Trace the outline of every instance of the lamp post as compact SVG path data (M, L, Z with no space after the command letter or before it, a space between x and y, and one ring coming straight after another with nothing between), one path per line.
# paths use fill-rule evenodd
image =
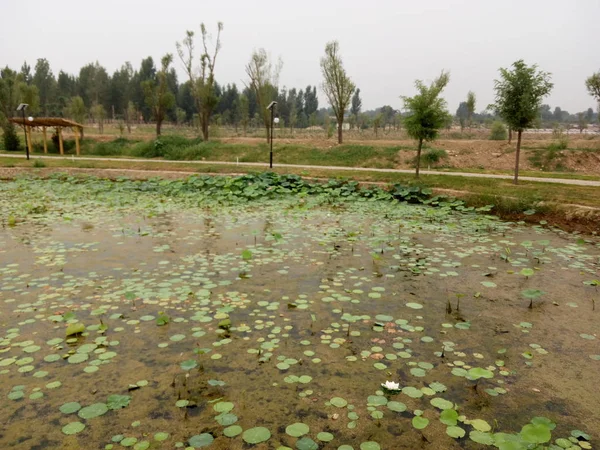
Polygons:
M25 137L25 146L27 158L28 161L30 159L28 143L27 142L27 132L26 127L25 112L26 108L27 110L28 104L22 103L17 107L17 111L22 111L23 125Z
M270 137L270 168L274 167L273 166L273 137L274 115L274 110L277 103L276 101L272 101L267 107L267 110L270 110L271 114L271 118Z

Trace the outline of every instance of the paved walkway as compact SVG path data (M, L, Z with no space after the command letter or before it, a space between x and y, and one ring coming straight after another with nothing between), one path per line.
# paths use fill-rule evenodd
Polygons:
M50 156L36 155L31 157L33 159L61 159L89 161L148 162L170 164L213 165L232 165L267 168L267 164L263 163L245 162L209 161L179 161L152 159L132 158L107 158L80 156ZM402 169L369 168L357 167L335 166L300 165L286 164L275 164L274 167L282 167L302 169L321 169L343 171L361 171L391 173L414 173L414 170ZM559 178L551 178L520 176L518 180L526 181L587 186L595 186L600 187L600 181ZM458 176L476 178L488 178L512 180L513 176L509 175L478 173L458 172L448 172L429 170L421 170L420 174L428 175ZM0 157L21 158L27 157L21 154L10 154L2 153Z

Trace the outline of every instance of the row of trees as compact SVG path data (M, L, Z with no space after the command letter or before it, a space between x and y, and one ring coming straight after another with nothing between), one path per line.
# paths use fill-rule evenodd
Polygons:
M210 36L204 24L200 28L199 40L193 31L187 31L184 39L176 44L177 55L184 68L188 79L182 83L178 81L172 53L162 57L160 67L156 68L151 57L142 60L139 70L134 70L130 63L125 64L111 76L98 62L82 67L77 77L61 71L55 79L47 59L38 59L32 75L31 68L25 63L19 72L7 67L0 72L0 115L5 118L11 116L18 101L29 103L31 113L56 116L64 115L82 123L86 118L97 122L100 130L106 117L123 120L130 130L131 122L155 120L156 132L160 136L162 123L166 118L178 124L196 121L205 141L209 138L209 126L212 121L246 128L251 121L263 123L269 137L270 119L266 107L271 101L277 101L279 118L289 128L316 125L321 120L328 124L331 110L337 127L339 144L343 139L343 125L346 120L353 126L364 127L368 115L361 113L362 104L360 93L343 66L339 44L335 41L326 44L320 63L322 78L321 88L327 98L330 109L320 113L316 86L309 86L304 90L279 88L279 76L282 66L281 59L273 61L264 49L254 50L245 69L246 78L241 92L235 84L220 86L215 79L216 66L221 47L223 24L219 22L215 40ZM402 119L406 130L410 128L410 119L419 103L412 103L418 97L402 97L405 106L402 114L389 106L382 107L370 119L375 132L381 127L399 126ZM475 119L476 95L469 91L465 102L460 103L456 116L461 126L471 128ZM450 80L446 73L428 87L417 81L418 95L437 97ZM548 117L550 106L537 104L531 125L541 118ZM600 77L600 72L587 79L586 84L591 94L597 98L597 87ZM592 108L578 117L579 121L595 119ZM559 107L552 114L552 119L566 119ZM445 108L444 126L451 124L452 118ZM491 111L500 115L501 110L495 107ZM510 129L517 131L520 127L514 127L507 121Z

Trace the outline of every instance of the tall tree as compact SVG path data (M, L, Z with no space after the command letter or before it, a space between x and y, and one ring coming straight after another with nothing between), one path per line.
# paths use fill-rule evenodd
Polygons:
M83 99L79 96L73 96L68 102L65 108L65 115L75 121L83 125L85 122L86 112L86 108ZM83 128L80 128L80 134L83 139L84 133Z
M209 122L212 111L217 105L219 100L215 90L215 82L214 73L217 56L221 48L220 35L223 29L223 23L219 22L217 26L217 35L213 53L209 53L208 45L209 43L209 37L204 23L200 25L202 38L203 52L200 56L200 67L199 71L195 70L193 66L194 54L194 31L187 31L186 36L182 42L176 44L179 57L183 63L192 87L204 140L209 140Z
M105 68L97 62L86 65L80 69L79 78L79 90L78 94L82 97L86 105L101 104L105 109L110 108L110 78Z
M467 95L466 105L467 109L467 121L470 133L472 126L472 118L475 111L476 105L476 94L471 91L469 91Z
M254 93L258 108L258 113L263 120L266 130L267 143L269 142L270 136L271 119L270 112L266 109L269 104L276 99L278 90L278 83L279 75L282 65L281 58L274 66L263 48L253 52L249 62L246 66L246 73L249 79L248 85Z
M414 83L419 93L412 97L402 97L407 114L403 119L405 128L409 136L414 139L418 140L418 145L416 163L416 177L419 178L420 162L423 141L431 141L438 137L439 132L445 125L449 114L446 108L446 101L439 96L449 82L450 78L449 73L442 71L439 77L437 78L428 86L419 80Z
M467 103L463 101L464 102L460 102L459 106L457 109L456 113L456 117L458 118L461 130L462 133L467 124L468 110Z
M40 100L41 111L44 116L54 115L50 113L54 109L52 104L56 102L56 91L57 83L50 67L49 63L46 59L42 58L37 60L37 61L33 78L33 83L38 89Z
M598 105L598 120L600 123L600 71L596 72L586 79L585 84L589 94L597 101Z
M382 115L381 124L385 133L385 127L388 126L390 130L393 123L396 111L389 105L385 105L379 109L379 111Z
M352 97L351 104L350 112L353 117L354 115L355 121L358 127L358 121L359 123L358 117L361 111L362 103L362 101L360 97L360 89L356 89Z
M111 107L115 110L117 115L125 118L126 112L129 102L132 98L132 82L134 75L134 70L130 62L126 62L121 68L115 71L112 77L110 85L110 99Z
M107 115L106 110L103 105L95 102L90 109L90 113L92 118L98 125L99 134L103 134L104 126L104 121Z
M495 80L495 98L496 102L494 106L498 114L510 127L518 133L515 168L514 184L518 183L519 162L522 134L525 129L532 126L537 117L543 99L551 92L553 85L550 81L551 77L549 73L537 70L536 64L530 67L525 64L523 60L519 60L512 64L513 70L500 68L501 80Z
M342 144L343 140L342 132L345 113L350 101L350 99L356 87L347 74L343 66L343 62L339 53L339 45L337 41L333 41L326 44L325 51L325 55L321 60L321 69L324 80L322 86L336 117L338 132L338 144Z
M139 110L144 121L149 121L151 117L152 112L145 102L145 94L142 87L143 82L151 80L153 82L156 78L156 69L153 58L149 56L141 61L140 68L137 72L134 73L131 84L131 98L134 104Z
M169 67L173 59L173 54L166 54L161 60L161 70L157 73L156 82L149 80L143 82L143 88L145 95L146 104L150 107L153 117L156 122L156 131L157 139L161 134L161 127L167 113L175 104L175 96L170 90L168 80Z

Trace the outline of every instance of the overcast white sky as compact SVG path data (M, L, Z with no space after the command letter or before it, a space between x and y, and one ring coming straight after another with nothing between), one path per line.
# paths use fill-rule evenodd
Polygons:
M493 80L498 77L498 70L521 58L553 74L554 89L547 101L552 107L559 106L573 113L595 106L584 85L584 79L600 69L598 21L600 17L600 0L503 0L499 1L451 0L404 1L400 0L306 0L298 2L262 0L167 0L104 0L99 2L67 0L51 3L40 0L16 1L0 0L3 20L0 29L0 66L20 67L25 59L33 68L37 58L47 58L56 76L60 69L77 74L81 65L98 60L111 73L127 60L138 68L142 58L151 55L158 65L161 56L168 52L175 53L175 42L182 39L186 29L198 30L202 21L213 31L218 21L223 21L222 50L215 70L218 83L235 82L240 86L245 78L244 68L253 49L264 47L273 57L281 56L284 62L279 84L298 88L321 83L319 61L327 41L339 40L347 72L361 90L364 110L388 104L401 109L400 95L413 95L414 79L431 80L443 69L451 71L451 81L444 94L453 113L470 89L478 95L478 112L493 101ZM176 57L176 66L183 81L181 67ZM323 94L319 92L321 106L325 105Z

